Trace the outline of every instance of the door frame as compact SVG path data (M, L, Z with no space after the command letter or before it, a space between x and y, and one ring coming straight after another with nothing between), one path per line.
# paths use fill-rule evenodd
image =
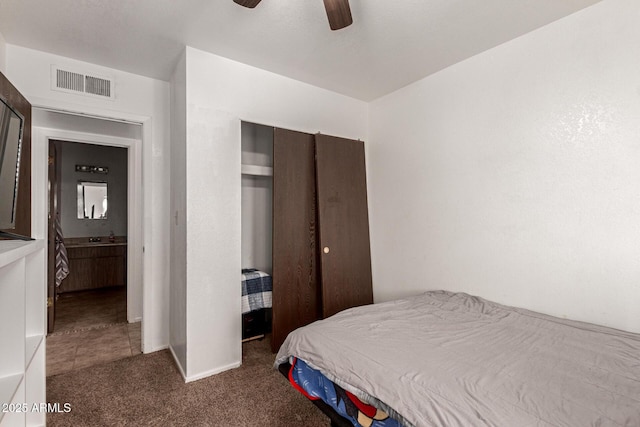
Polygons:
M48 140L48 187L49 189L47 203L48 209L47 234L48 232L47 247L47 295L46 330L47 334L54 332L55 328L55 310L57 293L56 284L56 246L58 237L56 223L59 212L58 205L60 198L60 151L61 145L56 141Z
M142 225L143 211L142 176L142 140L105 135L42 127L33 127L33 140L41 144L42 140L47 148L44 161L48 163L48 149L50 140L57 140L127 148L128 156L128 174L127 255L127 320L131 322L142 321L142 343L144 347L144 321L143 310L144 304L143 249L143 229ZM40 203L48 202L47 193L45 187L45 198ZM36 165L40 159L33 159ZM49 170L43 166L42 171Z

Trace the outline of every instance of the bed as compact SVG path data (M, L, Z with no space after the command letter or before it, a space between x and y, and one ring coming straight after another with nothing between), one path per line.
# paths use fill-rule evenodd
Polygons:
M275 364L292 380L295 365L300 361L325 378L305 377L293 383L312 398L318 398L317 384L335 385L348 392L360 401L384 412L399 425L408 426L640 426L640 335L595 325L553 317L530 311L506 306L463 293L432 291L415 297L350 309L293 331L287 338L277 354ZM349 425L359 425L343 413L339 418ZM365 416L365 425L385 425ZM330 406L341 400L334 398L325 403Z
M241 285L242 289L241 293L242 319L242 337L243 341L254 339L261 338L271 329L272 285L272 277L266 272L253 268L246 268L241 270Z

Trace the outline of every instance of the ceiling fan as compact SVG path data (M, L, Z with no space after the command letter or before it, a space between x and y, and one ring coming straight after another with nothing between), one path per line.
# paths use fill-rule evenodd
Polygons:
M331 30L336 30L344 28L352 24L353 22L349 4L349 0L324 0L324 4ZM232 0L236 3L247 8L254 8L259 4L261 0Z

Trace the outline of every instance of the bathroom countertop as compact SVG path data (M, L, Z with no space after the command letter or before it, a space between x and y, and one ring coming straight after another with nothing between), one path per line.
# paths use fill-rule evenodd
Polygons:
M90 242L89 237L69 238L64 239L66 249L67 248L86 248L97 247L120 246L126 246L127 244L126 236L116 236L115 241L110 243L109 236L95 236L100 238L102 240L95 242Z
M102 242L93 242L75 243L71 243L65 244L66 249L67 248L84 248L93 247L116 246L126 246L128 242L104 242L100 241Z

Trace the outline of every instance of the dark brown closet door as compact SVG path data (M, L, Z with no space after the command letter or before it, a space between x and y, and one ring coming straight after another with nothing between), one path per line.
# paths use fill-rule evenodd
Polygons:
M317 134L315 138L316 144L316 176L319 236L320 278L322 285L322 316L329 317L345 308L373 303L371 266L364 149L364 142Z
M315 189L314 135L275 128L274 133L273 166L273 263L272 351L277 351L288 334L295 329L318 319L320 299L317 276L317 255Z

